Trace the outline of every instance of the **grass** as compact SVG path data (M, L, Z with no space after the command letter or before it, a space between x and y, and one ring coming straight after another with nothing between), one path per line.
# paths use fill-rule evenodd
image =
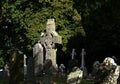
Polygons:
M8 84L9 80L9 78L7 77L0 77L0 84Z
M92 80L83 80L82 79L81 84L94 84Z
M66 78L54 77L53 77L50 79L56 83L52 83L55 84L68 84L66 82ZM93 81L91 80L85 80L85 79L81 81L81 84L93 84ZM43 83L44 84L44 80L43 77L37 77L37 80L41 80Z
M57 84L68 84L66 82L66 78L54 77L52 77L51 80L55 82ZM9 78L7 76L6 78L4 77L5 78L1 77L0 80L0 84L8 84L9 80ZM90 80L82 80L81 84L92 84L94 83ZM40 80L43 82L44 79L42 78L44 77L38 77L35 79ZM45 83L43 83L43 84L44 84Z

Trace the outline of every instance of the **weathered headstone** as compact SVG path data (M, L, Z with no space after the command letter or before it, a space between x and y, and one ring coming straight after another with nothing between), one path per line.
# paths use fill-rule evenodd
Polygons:
M64 64L60 64L59 69L59 73L60 75L58 76L65 77L65 68L66 68Z
M53 66L56 67L56 50L57 50L55 45L57 44L61 44L61 40L62 42L61 37L62 36L59 36L57 32L55 30L55 24L54 19L48 19L46 29L46 33L45 31L41 38L41 40L40 40L42 45L44 46L45 50L45 61L47 59L51 59Z
M75 57L75 53L76 55L75 48L73 48L72 51L71 55L72 53L72 61Z
M104 59L103 63L100 63L99 66L96 67L95 77L94 82L94 84L118 84L118 82L117 82L119 77L120 71L120 66L119 66L113 61L115 60L109 57L108 57Z
M44 68L44 83L47 84L52 84L51 78L53 67L52 68L52 63L51 59L47 59L46 61L45 59Z
M34 67L33 69L34 65L34 61L32 57L31 56L28 60L27 72L26 83L27 84L35 84L35 80L34 71Z
M67 84L80 84L83 76L83 71L82 71L77 67L75 67L71 70L73 71L69 73L67 77Z
M96 70L99 66L100 62L99 61L95 61L93 64L92 69L92 76L94 77L97 70Z
M59 68L61 72L64 72L66 67L65 68L64 64L60 64Z
M34 72L35 76L41 75L42 73L43 68L43 64L44 56L43 58L44 51L43 53L43 48L40 42L38 42L38 44L37 42L33 48L33 52L34 64Z

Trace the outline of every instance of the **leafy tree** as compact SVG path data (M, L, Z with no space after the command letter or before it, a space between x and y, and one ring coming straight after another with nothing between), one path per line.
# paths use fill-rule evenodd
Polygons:
M56 22L56 26L57 30L63 37L63 50L66 50L65 45L66 47L67 41L70 37L74 35L74 30L75 32L77 28L78 32L81 29L80 26L81 17L79 13L77 11L73 6L74 4L72 0L67 0L63 1L63 0L58 1L53 0L53 1L48 0L44 1L44 0L37 1L37 0L33 2L33 1L24 0L20 1L18 0L12 1L6 0L6 2L4 1L2 5L2 18L6 19L4 20L6 21L10 19L11 20L13 25L12 26L10 25L11 28L8 29L8 32L14 34L10 37L13 38L14 38L13 41L16 45L23 49L27 49L31 50L34 44L39 38L40 32L44 30L45 30L46 20L50 18L55 18ZM24 45L27 48L23 48ZM65 35L67 36L64 36Z
M115 55L119 60L119 51L120 47L119 42L120 41L119 38L120 29L119 28L119 19L120 11L119 9L120 7L118 3L120 2L119 0L116 1L112 0L100 0L102 1L96 0L84 0L78 1L80 0L74 0L75 2L75 7L81 15L82 19L82 24L85 30L86 34L86 44L87 54L87 58L92 58L91 60L87 59L86 60L87 63L90 70L90 67L92 67L92 63L96 60L102 61L105 57Z
M0 46L2 51L3 50L9 53L5 55L11 55L11 57L13 56L17 59L18 56L16 55L11 54L11 52L16 52L17 49L19 49L28 56L32 56L32 49L33 45L37 42L40 37L40 32L44 31L46 26L46 23L47 19L52 18L54 18L56 22L56 29L61 36L63 37L62 50L67 53L68 51L69 53L68 49L67 44L69 40L72 37L77 34L80 33L84 36L85 36L85 33L83 28L81 25L81 17L75 7L74 9L74 4L73 0L33 0L35 1L29 0L4 0L0 2L1 4L1 8L0 25L0 37L2 37L2 41L0 42L1 46ZM21 62L15 60L15 64L20 64L17 62ZM4 52L3 55L5 54ZM12 75L11 77L13 77ZM6 45L8 46L5 46ZM17 75L17 72L16 73Z

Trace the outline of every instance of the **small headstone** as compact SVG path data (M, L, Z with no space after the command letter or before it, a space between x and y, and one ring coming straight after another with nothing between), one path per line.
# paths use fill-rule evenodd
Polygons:
M93 64L92 69L92 75L94 78L96 71L96 70L99 66L100 62L99 61L95 61Z
M117 80L118 80L120 72L120 66L119 66L115 63L114 59L113 59L109 57L108 57L104 59L103 63L100 63L98 67L96 67L95 77L94 82L94 84L118 84Z
M66 68L64 64L60 64L59 68L59 72L61 77L65 77L65 68Z
M73 48L72 51L71 56L72 54L72 60L75 59L76 51L75 53L75 48Z
M65 67L64 64L60 64L59 69L62 73L63 72L65 71Z
M75 67L71 70L73 71L69 73L67 77L67 84L80 84L83 76L83 71L82 71L77 67Z
M27 79L26 77L28 83L30 84L35 84L35 80L34 71L34 67L33 69L34 65L34 61L32 57L31 56L28 60L27 75ZM30 82L31 83L29 83L29 82Z

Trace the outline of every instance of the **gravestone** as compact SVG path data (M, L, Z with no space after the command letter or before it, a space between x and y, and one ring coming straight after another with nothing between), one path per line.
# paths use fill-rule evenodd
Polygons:
M61 77L65 77L65 68L66 68L64 64L60 64L59 69L59 73Z
M34 64L34 72L35 76L41 75L42 74L43 66L43 59L44 61L43 52L43 48L40 42L38 42L38 44L37 42L33 48L33 52Z
M25 84L35 84L35 80L34 71L33 65L34 67L34 60L31 56L28 60L27 73Z
M51 59L53 67L57 68L56 67L56 52L57 48L56 50L56 44L61 44L61 40L62 42L61 37L62 36L59 36L57 32L55 30L55 23L54 19L48 19L46 29L46 33L45 31L40 40L42 45L44 46L45 50L45 61L47 59Z
M86 49L82 48L81 53L81 67L80 68L83 72L83 77L87 77L87 68L85 66L85 62L84 57L86 54L85 50Z
M27 66L26 61L27 57L24 53L24 76L27 75Z
M82 71L77 67L73 67L72 72L69 73L67 77L67 84L80 84L83 76L83 71Z
M45 59L44 68L44 83L47 84L52 84L51 77L51 76L53 72L52 62L51 59L47 59L46 61Z
M60 64L59 68L61 72L64 72L66 67L65 66L64 64Z
M72 60L75 59L76 51L75 53L75 48L73 48L72 51L71 55L72 53Z
M114 59L113 59L109 57L108 57L104 59L104 61L97 66L96 69L95 75L94 84L119 84L118 81L119 76L120 72L120 66L119 66L115 63Z
M92 69L92 76L94 77L97 70L96 70L99 66L100 62L99 61L95 61L93 64Z

